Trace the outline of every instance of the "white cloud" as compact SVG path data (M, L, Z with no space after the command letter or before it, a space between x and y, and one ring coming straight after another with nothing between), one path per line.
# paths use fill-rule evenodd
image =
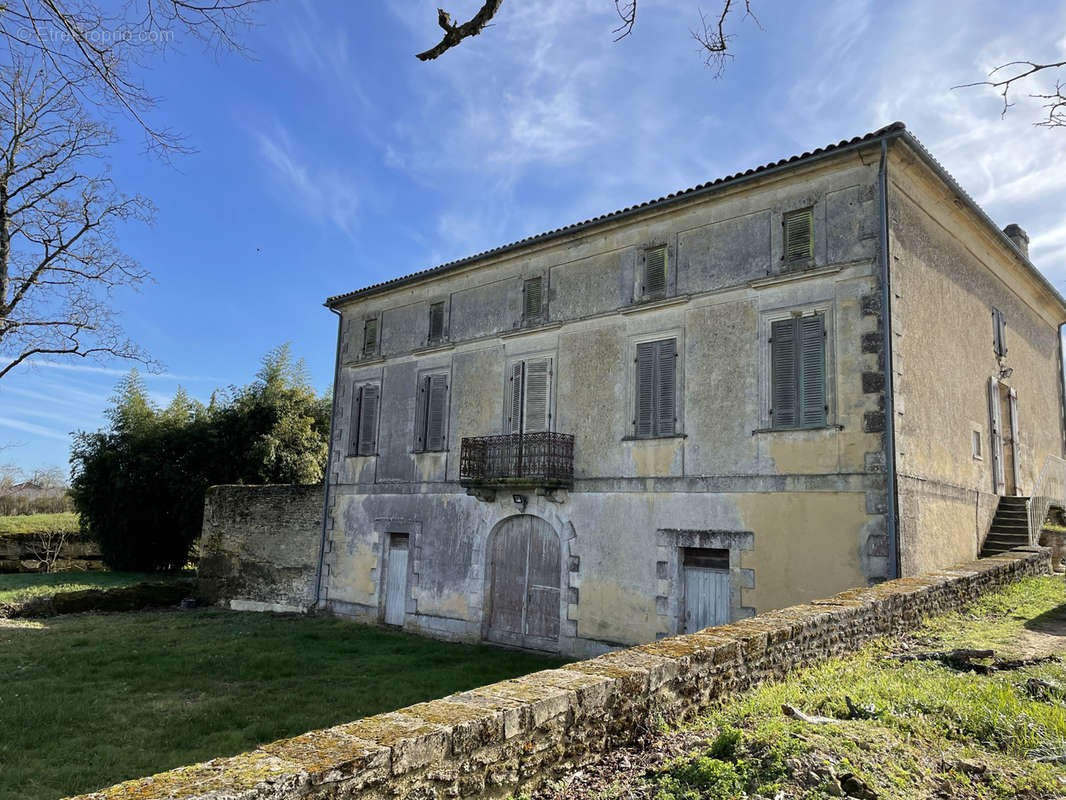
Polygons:
M69 440L69 433L31 423L21 420L3 416L0 416L0 427L4 427L12 429L42 437L67 441Z

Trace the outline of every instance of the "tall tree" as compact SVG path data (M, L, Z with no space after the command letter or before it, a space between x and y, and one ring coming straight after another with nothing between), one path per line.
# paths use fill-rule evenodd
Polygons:
M148 362L144 352L126 337L116 319L111 302L111 291L122 286L137 286L147 278L147 272L114 245L117 222L150 220L152 208L145 198L118 193L101 159L114 138L110 129L84 112L75 84L44 69L39 60L15 57L10 65L0 68L0 277L0 378L28 359L41 355L84 356L103 354Z

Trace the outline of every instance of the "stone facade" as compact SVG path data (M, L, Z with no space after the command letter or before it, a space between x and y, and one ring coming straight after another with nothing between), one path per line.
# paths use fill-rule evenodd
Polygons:
M567 665L265 745L249 753L186 767L82 796L79 800L336 800L437 800L450 797L509 797L592 762L605 750L632 740L640 731L664 718L677 721L706 709L714 700L819 661L853 651L875 637L907 631L929 615L957 610L982 594L1020 578L1048 571L1048 551L1034 548L922 575L845 591L830 598Z
M236 610L304 612L313 605L320 550L320 536L323 501L323 486L216 486L208 489L205 501L204 528L200 543L198 570L199 593L208 601L225 605Z
M692 630L693 618L712 613L734 620L836 591L975 557L1002 489L971 453L974 434L989 448L987 381L1010 367L1020 397L1019 490L1026 491L1045 459L1064 455L1057 324L1066 320L1066 303L1038 274L1013 241L996 228L899 124L870 135L328 301L340 325L319 606L333 613L458 641L487 640L583 657ZM562 491L549 482L475 487L462 474L462 441L513 433L533 406L515 390L515 369L525 382L535 364L541 370L535 417L539 428L573 436L572 484ZM825 397L802 424L783 424L773 333L796 321L816 320L822 332L817 374L794 384L795 392ZM644 351L665 342L675 355L655 406L671 409L667 430L641 431ZM529 535L537 546L539 579L506 576L515 589L504 597L508 540ZM1005 312L1011 354L1004 363L992 353L992 308ZM434 385L444 393L429 428L427 398ZM652 260L666 264L653 294L647 291ZM499 620L508 615L526 628L517 636Z

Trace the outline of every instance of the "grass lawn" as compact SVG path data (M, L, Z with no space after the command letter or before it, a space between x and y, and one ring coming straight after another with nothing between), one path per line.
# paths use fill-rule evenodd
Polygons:
M91 791L124 780L253 748L260 744L557 665L561 662L493 648L446 644L342 620L208 610L57 616L42 622L0 620L0 800L46 800Z
M4 605L10 606L18 605L34 597L53 595L59 592L79 591L89 589L107 589L127 586L142 582L162 583L195 576L193 572L173 573L141 573L98 571L75 571L48 574L38 573L0 573L0 614Z
M36 533L41 531L77 533L79 529L78 515L73 512L63 512L61 513L0 516L0 537L9 534L19 534Z
M906 638L877 642L851 657L829 661L726 701L688 727L665 730L651 745L608 758L599 766L536 793L537 800L625 798L629 800L714 800L742 796L789 799L846 796L883 800L922 798L1066 798L1066 667L1061 654L1042 664L984 675L957 671L939 662L892 660L890 654L959 648L994 649L998 658L1033 658L1066 649L1066 583L1061 576L1029 579L981 600L965 612L937 618ZM816 723L794 719L783 714L782 704L832 721Z

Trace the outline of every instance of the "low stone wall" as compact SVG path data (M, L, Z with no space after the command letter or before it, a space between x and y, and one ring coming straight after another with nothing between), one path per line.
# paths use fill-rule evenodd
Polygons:
M41 556L50 545L55 547L56 541L48 542L42 541L40 533L19 533L0 536L0 573L27 572L40 572L45 570ZM54 565L54 571L67 571L93 569L102 569L103 563L99 547L97 543L77 533L67 534L60 550L60 554Z
M92 589L57 593L52 595L33 597L17 605L9 606L0 603L0 615L15 618L49 617L62 614L93 612L120 612L137 611L149 608L176 606L193 593L194 585L192 581L181 580L173 583L150 583L144 582L128 586L109 589Z
M204 523L197 572L201 599L239 610L305 612L313 603L318 564L323 500L323 486L268 485L264 486L225 486L209 487L205 497Z
M983 594L1023 577L1048 571L1048 552L1034 547L919 576L843 592L831 598L778 611L514 679L263 746L248 753L171 771L84 796L79 800L260 800L398 798L426 800L449 797L504 796L528 789L595 759L605 750L631 740L641 729L661 719L678 721L705 708L717 698L824 659L853 651L874 637L910 630L930 615L956 610Z

